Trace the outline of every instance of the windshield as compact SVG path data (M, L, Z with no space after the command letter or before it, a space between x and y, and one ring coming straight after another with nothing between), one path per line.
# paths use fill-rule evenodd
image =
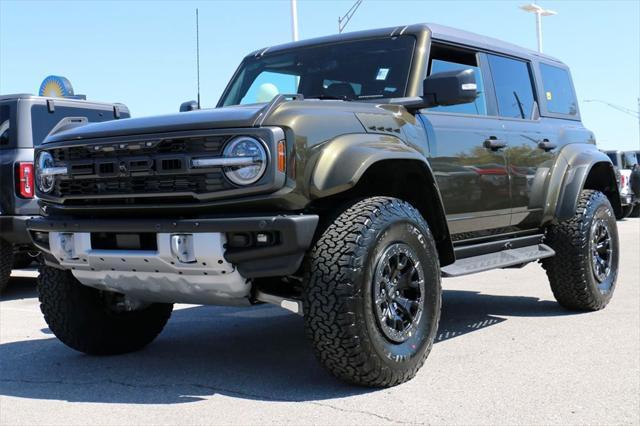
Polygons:
M415 42L415 38L408 36L343 42L334 44L313 46L245 59L221 104L224 106L268 102L279 94L301 94L306 98L360 100L399 97L404 97L407 84Z

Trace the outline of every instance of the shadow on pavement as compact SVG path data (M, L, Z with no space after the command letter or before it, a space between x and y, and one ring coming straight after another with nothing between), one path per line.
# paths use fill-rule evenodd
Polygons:
M263 305L252 309L199 306L176 310L162 335L145 350L132 354L110 357L92 357L75 352L53 338L23 341L0 344L0 395L28 398L107 403L163 404L192 402L217 394L257 400L282 401L322 400L367 393L375 390L342 384L319 366L304 335L302 318L276 307ZM443 313L437 342L480 330L507 320L499 316L554 316L568 314L555 303L528 297L494 296L470 291L445 291Z

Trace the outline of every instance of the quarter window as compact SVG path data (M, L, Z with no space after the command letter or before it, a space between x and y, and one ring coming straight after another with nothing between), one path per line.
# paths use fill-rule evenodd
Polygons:
M540 68L544 90L545 100L548 112L570 115L577 115L577 104L575 95L568 71L564 69L546 64L541 63Z
M525 119L530 119L532 116L535 100L534 92L528 63L522 61L494 55L488 55L493 80L498 104L498 108L500 116L505 117Z

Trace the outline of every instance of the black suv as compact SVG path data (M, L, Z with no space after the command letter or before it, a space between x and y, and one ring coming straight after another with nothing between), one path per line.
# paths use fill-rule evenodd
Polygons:
M82 99L55 99L22 94L0 96L0 294L7 284L12 268L20 268L28 266L38 252L33 248L26 226L26 218L38 214L39 210L35 196L33 156L35 146L39 145L50 132L62 130L72 124L110 120L118 117L129 118L129 110L124 105L89 102Z
M597 310L607 306L615 288L619 256L615 214L620 212L620 199L611 160L596 148L594 135L582 125L568 67L558 60L496 40L432 24L423 24L331 36L262 49L246 56L214 109L80 126L50 136L37 152L36 180L44 217L28 221L34 242L47 253L39 284L42 311L53 333L68 346L90 354L113 354L136 350L151 342L166 324L174 303L245 305L273 303L304 315L306 330L321 363L340 379L369 386L391 386L412 378L425 361L436 335L441 307L441 277L469 274L496 268L518 267L541 259L557 301L568 309Z

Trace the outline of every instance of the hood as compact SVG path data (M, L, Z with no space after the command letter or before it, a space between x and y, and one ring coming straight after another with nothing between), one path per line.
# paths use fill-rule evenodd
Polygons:
M48 136L44 143L111 137L193 130L252 127L266 104L254 104L256 105L237 106L200 110L166 115L116 120L88 124L59 132Z

